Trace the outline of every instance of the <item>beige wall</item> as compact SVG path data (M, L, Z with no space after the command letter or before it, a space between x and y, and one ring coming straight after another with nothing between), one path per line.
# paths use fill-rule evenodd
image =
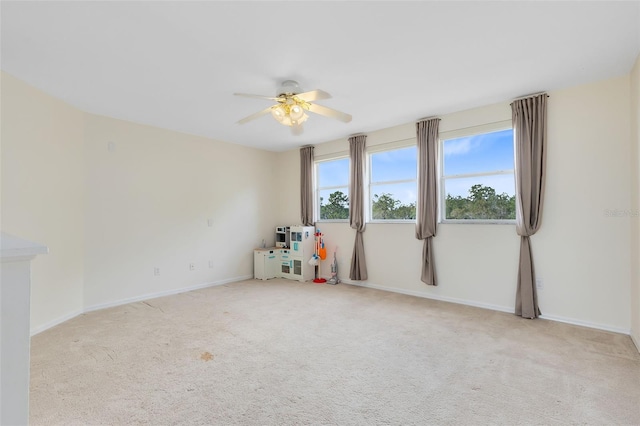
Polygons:
M638 215L640 211L640 56L638 56L631 74L631 148L632 152L631 159L631 166L633 172L631 182L631 208L635 215L631 217L631 236L632 240L631 249L631 262L632 266L631 287L631 335L639 351L640 351L640 218Z
M86 271L85 306L90 309L123 300L188 288L208 283L248 278L253 275L253 248L258 247L263 239L273 246L276 208L273 173L274 153L258 150L103 117L88 115L86 122L86 185L87 191L86 214ZM160 268L160 276L154 276L154 267ZM112 152L107 149L110 142L116 146ZM195 271L189 269L189 263L195 263Z
M37 328L55 319L72 317L83 310L84 240L84 160L83 155L84 113L2 72L1 77L2 89L1 93L2 187L2 231L44 244L49 247L49 254L37 257L32 264L32 297L31 320L32 326Z
M2 73L2 230L47 245L51 253L38 257L33 264L31 331L38 332L87 310L143 298L253 276L253 249L264 239L273 246L277 210L274 174L275 157L274 153L211 140L84 113L8 75ZM112 152L108 148L109 141L116 147ZM160 276L153 275L156 267L160 268ZM189 270L189 263L195 263L195 270Z
M628 332L630 325L630 310L629 305L631 262L629 247L631 241L629 233L630 218L610 213L629 210L631 185L629 114L630 90L628 76L551 93L549 115L549 135L547 189L544 220L538 235L533 239L537 270L545 280L545 289L541 293L541 308L544 314L610 327Z
M538 277L544 280L545 287L538 294L544 317L628 333L630 326L629 292L631 272L629 218L607 217L606 210L628 209L630 189L629 76L550 93L549 106L549 136L547 190L541 231L531 239ZM440 287L429 287L420 282L419 277L422 244L414 238L414 224L368 224L364 237L365 249L369 274L368 286L513 312L519 242L513 225L470 225L440 224L434 244ZM442 116L441 132L509 119L511 115L509 104L505 103ZM345 223L319 223L318 227L324 232L329 254L337 245L341 278L347 279L353 245L354 232ZM409 124L368 133L368 146L415 137L415 124ZM348 150L348 145L346 139L316 145L315 154L319 156ZM288 167L291 173L297 170L295 151L280 154L280 167ZM292 218L299 209L297 197L285 204L281 217ZM297 183L282 181L278 184L293 194L300 189ZM329 262L324 263L323 274L328 275Z

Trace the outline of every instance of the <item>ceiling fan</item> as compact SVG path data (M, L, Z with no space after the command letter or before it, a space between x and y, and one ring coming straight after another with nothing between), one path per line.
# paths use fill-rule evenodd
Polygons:
M346 123L352 120L351 115L311 102L318 100L331 98L330 94L321 90L314 90L303 93L297 81L289 80L285 80L278 90L276 97L272 97L240 93L234 93L234 95L239 96L276 101L276 104L256 113L242 119L238 121L238 124L243 124L270 113L278 122L286 126L290 126L294 135L301 134L303 130L302 124L308 119L307 111L328 117L337 119Z

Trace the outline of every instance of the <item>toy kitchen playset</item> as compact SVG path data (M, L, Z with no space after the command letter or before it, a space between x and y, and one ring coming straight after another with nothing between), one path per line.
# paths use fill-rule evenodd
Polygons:
M308 263L316 254L316 232L314 226L285 226L276 228L276 248L262 248L254 250L254 275L256 279L284 278L301 281L313 280L315 276L315 265Z

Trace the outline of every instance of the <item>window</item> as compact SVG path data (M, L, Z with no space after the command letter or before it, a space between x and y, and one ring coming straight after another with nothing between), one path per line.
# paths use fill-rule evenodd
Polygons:
M416 206L417 147L413 146L369 153L369 216L372 221L395 220L416 220Z
M456 135L447 138L446 134L441 135L441 179L440 183L441 197L441 217L443 221L459 222L514 221L515 217L514 147L513 134L510 121L491 126L503 128L464 135Z
M316 216L319 220L329 221L336 220L349 220L349 173L350 159L348 157L321 161L316 161L316 209L317 207Z

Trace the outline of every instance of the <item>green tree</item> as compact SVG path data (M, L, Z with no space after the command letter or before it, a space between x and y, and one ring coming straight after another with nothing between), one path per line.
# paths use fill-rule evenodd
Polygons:
M416 215L415 203L402 204L400 200L393 199L392 194L387 193L383 193L379 195L374 193L372 205L372 219L377 220L394 219L398 220L407 219L415 219Z
M449 219L515 219L515 196L509 196L507 193L497 194L494 188L477 184L470 188L468 197L464 198L460 196L452 196L447 193L446 202L446 218Z
M372 219L393 219L393 213L398 205L400 204L400 201L392 198L391 195L392 194L384 193L380 195L375 194L373 198L372 209Z
M410 203L406 205L405 204L401 204L396 208L395 213L395 219L411 220L416 218L416 203Z
M337 191L330 194L327 204L323 204L323 197L320 198L320 219L349 219L349 200L347 195L340 191Z

